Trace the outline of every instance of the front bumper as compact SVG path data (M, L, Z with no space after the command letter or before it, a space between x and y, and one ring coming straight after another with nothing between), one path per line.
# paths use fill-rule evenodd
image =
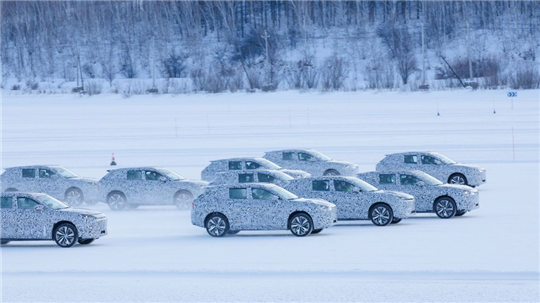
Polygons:
M107 225L107 219L105 218L101 218L103 219L99 219L87 220L86 227L86 228L80 230L79 233L80 231L79 237L85 239L97 239L108 234Z

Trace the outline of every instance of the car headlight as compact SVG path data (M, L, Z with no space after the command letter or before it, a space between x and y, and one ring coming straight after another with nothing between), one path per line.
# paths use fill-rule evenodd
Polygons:
M97 217L90 215L84 215L84 217L86 220L91 219L95 219L93 220L97 219Z

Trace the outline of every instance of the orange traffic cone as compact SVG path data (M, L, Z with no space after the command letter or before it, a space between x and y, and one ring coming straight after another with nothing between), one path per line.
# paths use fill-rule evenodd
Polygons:
M117 165L115 161L114 153L112 153L112 160L110 164L112 166L116 166Z

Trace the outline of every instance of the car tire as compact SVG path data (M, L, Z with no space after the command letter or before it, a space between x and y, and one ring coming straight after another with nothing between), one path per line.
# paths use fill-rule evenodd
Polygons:
M222 237L226 235L229 231L229 223L227 218L223 215L218 213L214 213L214 214L209 215L207 219L206 218L205 226L208 234L213 237Z
M2 245L8 244L10 241L7 241L1 240L0 243Z
M455 216L462 216L468 212L466 211L460 211L456 212Z
M392 224L396 224L402 221L402 218L394 218L391 223Z
M14 192L18 192L19 191L15 188L9 188L4 191L6 193Z
M313 232L313 222L311 218L308 214L304 213L297 213L290 217L289 222L289 228L292 234L296 236L301 237L307 236Z
M96 239L79 239L78 242L79 244L86 245L91 243Z
M339 176L340 174L337 170L333 169L330 169L326 170L323 174L323 176Z
M64 201L70 206L72 207L76 207L82 205L84 202L84 198L83 194L81 190L77 188L69 188L65 193L65 197Z
M175 194L174 199L174 203L178 209L187 210L185 209L190 209L193 202L193 197L192 193L186 190L180 190Z
M468 183L467 179L463 174L459 173L453 173L448 179L448 184L467 185L468 185Z
M433 210L437 215L438 216L443 219L447 219L451 218L455 216L457 212L456 204L454 200L452 198L448 197L440 197L435 200L433 207Z
M237 234L241 231L239 230L230 230L229 229L228 234L232 235Z
M373 205L370 209L369 214L369 218L375 226L386 226L392 223L393 219L394 219L393 214L391 207L387 205L382 203L380 203Z
M120 192L111 192L107 197L107 204L109 205L110 209L116 211L120 211L126 209L128 205L127 200L124 194Z
M77 241L78 237L78 233L76 228L73 224L69 223L62 223L55 228L53 235L55 241L57 245L63 248L68 248L73 246Z
M310 233L313 234L317 234L323 231L323 228L319 228L321 229L315 229Z

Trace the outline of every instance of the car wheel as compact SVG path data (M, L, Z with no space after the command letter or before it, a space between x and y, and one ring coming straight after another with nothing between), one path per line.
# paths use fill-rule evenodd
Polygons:
M115 211L124 210L127 206L127 201L123 193L117 192L113 192L109 194L107 198L107 202L110 208L111 209Z
M78 242L80 244L86 245L91 243L96 239L79 239Z
M456 205L453 199L449 197L439 197L435 202L433 208L435 213L441 218L446 219L454 217L454 214L455 216L457 211L456 209Z
M391 223L392 224L396 224L402 221L402 218L394 218Z
M14 188L9 188L4 191L5 193L14 192L18 192L18 190Z
M54 234L54 239L57 244L61 247L66 248L70 247L74 245L78 237L78 235L77 230L73 224L69 223L63 223L56 227Z
M228 233L229 229L229 225L228 221L226 217L220 214L214 214L210 215L205 224L208 234L214 237L222 237Z
M315 229L310 233L314 234L317 234L321 232L322 232L323 228L319 229Z
M340 174L337 170L331 169L327 170L322 174L325 176L339 176Z
M68 189L65 194L65 200L68 205L74 207L82 205L84 202L83 194L82 191L76 188L71 188L73 189Z
M233 234L237 234L241 231L239 230L230 230L229 229L228 234L235 235Z
M376 204L371 208L370 213L369 215L372 222L374 224L378 226L386 226L390 224L393 220L393 212L391 208L387 205L385 204Z
M459 173L454 173L456 174L453 174L449 177L448 182L450 184L464 185L468 185L467 179L464 175Z
M190 192L185 190L180 190L182 191L177 192L174 199L174 202L178 209L188 209L191 207L193 200L193 196Z
M304 213L297 213L290 218L289 225L291 231L293 235L300 237L303 237L308 235L312 233L313 229L313 225L312 220L310 216Z
M2 245L8 244L10 241L7 241L1 240L0 243Z
M460 211L456 212L455 216L462 216L468 212L466 211Z

